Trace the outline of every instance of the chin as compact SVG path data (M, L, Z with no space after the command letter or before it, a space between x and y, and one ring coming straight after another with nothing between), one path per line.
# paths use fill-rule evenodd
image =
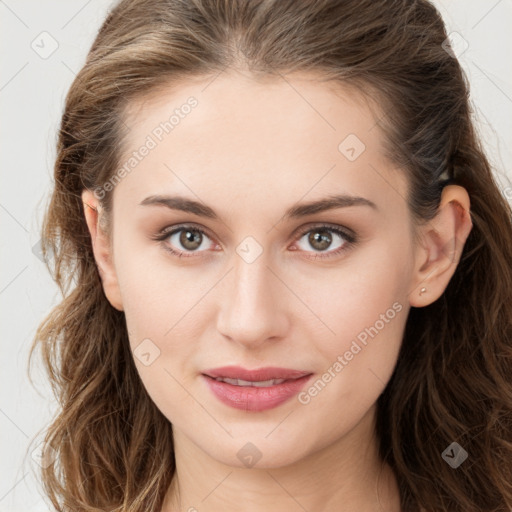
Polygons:
M273 440L261 438L252 438L243 436L240 440L231 439L228 446L216 446L216 450L209 453L212 458L225 465L241 469L273 469L293 465L308 455L308 451L304 448L304 439L295 444L292 443L285 445L277 438Z

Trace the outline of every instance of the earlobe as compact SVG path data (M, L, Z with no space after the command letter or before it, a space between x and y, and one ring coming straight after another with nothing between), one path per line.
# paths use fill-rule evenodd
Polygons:
M440 202L436 216L422 228L421 239L421 247L417 247L413 285L409 295L410 305L414 307L423 307L429 305L440 297L446 288L456 269L460 260L465 243L472 228L472 222L470 214L470 200L466 189L457 185L448 185L443 190Z
M91 238L94 256L105 294L111 305L119 311L123 311L121 296L118 281L113 262L111 247L109 238L102 228L101 206L98 199L94 195L92 191L85 189L82 193L82 199L85 218Z

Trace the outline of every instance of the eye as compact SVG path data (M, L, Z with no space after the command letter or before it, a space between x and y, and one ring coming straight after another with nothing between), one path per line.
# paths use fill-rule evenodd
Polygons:
M340 228L327 225L319 225L302 232L301 238L299 240L305 239L305 244L313 247L315 255L312 258L327 258L336 256L352 247L356 242L356 236ZM333 250L326 252L326 249L330 248L336 238L341 239L341 243ZM306 246L305 252L309 252ZM332 232L336 235L333 237ZM325 252L327 254L321 254Z
M165 228L155 237L153 239L163 242L168 240L170 243L163 244L166 250L179 257L185 256L186 257L192 256L194 254L187 254L190 252L202 252L204 251L199 249L208 249L208 244L206 242L209 238L205 231L193 226L188 225L184 226L179 226L171 228Z

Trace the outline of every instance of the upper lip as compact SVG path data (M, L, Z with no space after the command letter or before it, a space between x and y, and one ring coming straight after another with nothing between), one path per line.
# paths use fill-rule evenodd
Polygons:
M238 379L253 382L257 382L278 379L297 379L312 373L298 370L276 367L267 367L251 370L236 366L225 366L204 371L203 374L213 378L223 378Z

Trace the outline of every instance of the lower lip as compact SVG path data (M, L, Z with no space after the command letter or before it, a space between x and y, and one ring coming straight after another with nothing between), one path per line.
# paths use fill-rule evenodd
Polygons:
M214 378L202 374L209 387L217 398L225 404L234 408L249 411L262 411L275 408L299 393L306 383L312 377L312 373L303 377L296 379L291 379L279 384L267 387L242 386L238 386L215 380Z

